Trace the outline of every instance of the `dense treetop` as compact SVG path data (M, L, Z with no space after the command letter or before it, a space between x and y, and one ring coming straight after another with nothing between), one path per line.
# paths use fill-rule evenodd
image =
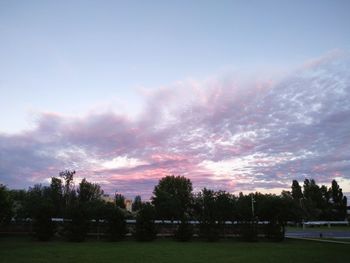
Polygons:
M206 188L194 194L191 180L181 176L166 176L160 180L154 189L150 205L154 206L156 219L176 220L195 219L206 222L231 220L235 221L256 220L265 220L273 222L282 222L291 221L300 222L304 220L344 220L346 216L347 198L343 195L342 190L336 180L332 180L330 188L324 185L319 186L313 179L305 179L302 186L294 179L291 185L291 191L283 191L280 195L256 193L235 195L224 191L216 191ZM44 212L49 217L61 217L68 218L72 216L72 211L80 209L85 217L93 219L104 219L107 203L102 199L103 191L99 185L89 182L84 178L76 188L72 181L76 171L62 171L58 177L52 177L50 186L35 185L27 190L9 190L4 185L0 185L0 223L4 224L12 219L33 218ZM136 217L135 213L141 209L143 203L140 196L135 197L133 205L133 213L127 214L124 203L125 197L120 193L115 195L114 207L124 210L127 217Z

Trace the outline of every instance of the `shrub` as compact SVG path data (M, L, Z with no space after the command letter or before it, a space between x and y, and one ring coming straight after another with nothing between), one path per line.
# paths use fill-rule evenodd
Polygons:
M192 238L193 234L193 226L186 220L182 220L177 229L175 235L175 239L179 241L188 241Z
M110 241L119 241L123 239L124 239L127 231L125 219L125 216L122 210L117 207L112 207L107 213L106 219L107 223L106 230L105 234Z
M52 221L51 216L50 209L42 208L41 210L40 208L40 213L36 215L33 219L33 226L36 238L41 241L48 241L53 237L54 233L54 225Z
M266 224L265 233L266 238L272 241L283 241L285 236L284 235L284 229L282 225L277 223L271 223L267 225Z
M214 222L216 221L205 221L201 223L200 228L200 236L204 238L208 241L212 241L210 242L217 241L219 238L219 225Z
M156 237L156 232L154 220L155 220L155 210L154 208L151 204L147 203L142 205L142 207L139 211L136 218L136 239L140 241L150 241L155 239Z
M3 225L9 224L13 215L12 207L13 205L13 200L11 200L10 192L8 190L4 185L0 184L0 226Z
M253 242L257 241L258 234L257 229L257 224L255 223L244 223L239 226L239 236L240 240L244 241Z
M85 240L86 238L87 233L88 229L88 222L85 214L82 208L78 206L76 207L71 209L69 217L70 217L71 221L66 223L65 225L66 235L69 241L77 242L81 242Z

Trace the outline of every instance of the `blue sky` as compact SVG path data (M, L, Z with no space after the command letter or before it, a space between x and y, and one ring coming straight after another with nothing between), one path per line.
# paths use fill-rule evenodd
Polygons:
M319 130L315 122L308 123L309 118L321 121L324 116L348 111L344 99L348 93L346 71L337 68L347 64L347 53L350 49L350 2L337 0L282 1L0 1L0 112L0 141L4 156L0 168L0 180L11 186L27 185L33 182L43 182L64 166L81 168L81 173L108 186L115 179L120 185L127 178L141 178L138 183L148 189L160 175L175 172L179 164L187 169L177 169L184 174L192 172L202 179L196 183L203 186L215 179L216 185L229 189L233 179L221 175L211 176L218 170L247 185L264 173L261 162L252 169L251 160L258 157L269 163L275 174L281 169L279 160L292 163L298 154L312 157L298 171L276 181L276 177L261 179L259 186L267 189L284 187L295 176L301 180L304 176L313 175L324 183L334 177L347 179L348 168L334 169L326 174L314 174L318 154L315 148L277 151L278 146L272 144L263 151L255 144L253 153L245 149L232 150L237 160L230 159L227 154L207 154L209 147L226 151L231 142L253 140L253 136L272 136L271 142L279 138L280 134L273 136L262 128L266 123L260 120L259 129L246 122L239 127L234 119L227 125L227 114L235 114L240 111L252 120L257 116L258 107L247 111L241 109L232 110L240 101L250 105L246 97L264 90L260 98L263 108L273 116L284 94L290 94L289 86L297 94L303 94L303 88L288 81L300 77L297 72L303 71L301 83L310 84L310 76L316 74L325 89L318 90L319 94L307 93L310 98L319 95L314 109L334 103L339 106L332 112L319 110L319 115L306 116L305 108L298 108L305 123ZM192 137L179 139L179 135L171 133L168 129L175 125L194 135L197 127L189 128L191 122L202 119L198 126L212 130L210 134L201 135L216 138L208 142L199 142ZM204 110L188 123L182 119L181 111L200 109ZM194 145L192 151L173 150L191 139ZM348 131L349 123L345 121L341 129L337 143L342 142ZM294 146L303 141L295 126L286 125L285 129L300 139ZM338 77L326 81L317 74L320 66L327 74ZM101 134L97 137L79 130L81 126ZM327 85L334 86L340 95L332 97ZM215 96L217 108L211 109L209 96ZM203 118L208 113L218 115L216 121ZM31 159L15 169L15 163L25 158ZM79 160L70 161L63 158L80 155ZM193 163L184 165L183 158L193 158ZM115 144L108 142L114 138L125 138ZM160 145L152 140L159 136L163 136ZM218 141L215 135L231 133ZM134 146L132 131L140 141ZM299 102L307 107L309 102L307 98ZM334 138L334 132L328 131L327 138ZM315 62L311 68L304 66L311 61ZM232 107L219 110L221 104ZM270 98L270 88L277 97ZM144 147L154 147L148 154ZM98 129L108 130L115 129L107 134ZM321 132L314 142L319 142L322 136ZM285 112L295 109L293 103ZM131 151L120 150L127 145ZM327 95L332 101L322 101ZM220 132L213 128L222 125ZM106 177L98 177L104 170ZM261 143L265 137L254 140ZM193 151L196 147L204 152ZM267 98L276 104L270 105ZM95 163L104 163L98 168ZM338 163L348 160L344 157ZM175 147L171 142L178 141ZM292 123L281 117L286 123Z
M349 16L350 2L344 1L142 1L0 1L0 58L0 68L1 72L0 87L3 95L0 99L0 110L12 115L11 119L4 115L1 120L0 131L18 131L28 126L37 112L51 111L69 114L82 113L102 104L115 105L119 101L127 101L126 111L139 112L143 102L140 88L152 89L190 78L203 79L215 74L237 70L250 72L265 71L271 72L291 68L334 49L349 49L350 41ZM119 106L110 106L118 111Z

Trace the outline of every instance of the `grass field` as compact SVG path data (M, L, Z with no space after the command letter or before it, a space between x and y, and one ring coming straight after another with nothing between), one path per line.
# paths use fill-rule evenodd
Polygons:
M71 243L65 242L51 242L45 243L32 241L28 238L0 238L0 263L33 262L115 262L177 262L181 263L190 262L213 262L217 263L224 262L257 262L261 263L266 262L290 262L297 263L346 262L350 245L332 244L308 241L287 240L281 243L270 243L266 242L250 243L245 243L230 241L226 241L211 243L196 241L188 243L181 243L173 241L162 240L146 243L141 243L134 241L125 241L116 243L100 242Z

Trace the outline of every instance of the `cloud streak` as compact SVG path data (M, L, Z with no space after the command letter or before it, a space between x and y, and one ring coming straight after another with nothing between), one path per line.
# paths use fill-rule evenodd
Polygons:
M130 196L141 193L146 197L150 196L154 185L160 177L169 174L183 174L194 182L195 190L204 187L219 188L234 192L241 190L272 189L288 188L292 179L302 180L306 177L311 177L322 183L328 183L334 178L341 178L349 184L350 172L350 62L348 54L331 54L307 64L283 78L273 82L240 81L232 77L218 78L203 82L188 81L158 90L148 95L145 110L135 119L111 112L92 114L81 117L68 117L53 113L42 113L35 128L18 134L0 134L0 181L12 187L24 187L36 183L44 182L64 169L76 169L79 176L98 182L108 191L119 191Z

